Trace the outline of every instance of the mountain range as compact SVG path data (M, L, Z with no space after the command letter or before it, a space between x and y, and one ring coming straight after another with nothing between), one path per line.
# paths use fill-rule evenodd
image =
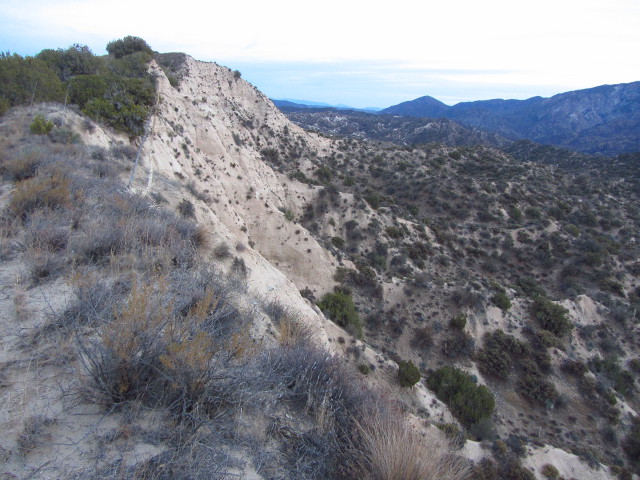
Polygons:
M554 145L589 154L610 155L640 151L640 81L625 84L605 85L593 88L562 93L549 98L535 97L524 100L508 100L498 99L459 103L450 107L434 98L426 96L383 109L379 114L451 119L466 125L493 132L512 139L529 139L538 143Z

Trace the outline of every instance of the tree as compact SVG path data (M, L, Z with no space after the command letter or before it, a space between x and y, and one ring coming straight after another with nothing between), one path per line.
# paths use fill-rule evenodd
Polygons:
M42 50L36 57L46 63L50 68L56 72L61 81L66 82L74 76L79 75L89 75L97 73L100 63L100 59L94 55L87 45L74 44L65 50L61 49L54 50L50 49Z
M420 380L421 376L420 372L413 362L409 360L410 361L400 361L399 366L398 375L401 387L411 387L415 385Z
M121 39L115 40L108 43L106 49L108 53L118 59L120 59L125 56L138 52L144 52L149 54L153 54L153 51L146 41L139 37L131 36L127 36Z
M12 106L48 101L61 101L64 97L63 85L55 72L43 61L34 57L23 57L16 54L0 53L0 98L4 98Z

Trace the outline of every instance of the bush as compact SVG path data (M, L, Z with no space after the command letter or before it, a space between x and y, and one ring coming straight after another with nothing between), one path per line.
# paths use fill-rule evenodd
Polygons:
M331 240L332 245L339 249L344 249L345 243L344 239L341 237L332 237Z
M330 319L347 330L355 336L361 338L363 334L363 325L353 302L351 295L343 292L337 291L337 292L325 294L317 305Z
M186 218L195 218L195 207L193 203L187 199L182 199L178 206L178 210L181 215Z
M632 426L628 434L623 443L623 447L629 458L633 462L637 464L640 463L640 417L634 418Z
M519 393L530 401L539 403L543 405L547 408L553 408L559 397L559 395L554 385L546 380L543 375L539 372L534 363L534 368L525 368L525 372L517 386Z
M462 313L452 318L449 323L450 328L457 330L464 330L465 327L467 323L467 317L466 315Z
M2 53L0 55L0 98L6 99L2 102L5 106L27 105L33 103L52 101L63 101L64 97L63 85L55 71L48 66L44 61L33 57L22 57L16 54Z
M31 133L39 135L49 134L54 127L54 123L50 120L46 120L44 116L38 113L34 118L30 126Z
M520 463L515 461L511 461L504 469L503 474L503 480L536 480L535 475L530 471L523 467Z
M3 97L0 97L0 116L1 116L8 111L11 105L10 104L9 100Z
M464 372L452 366L445 366L432 373L427 380L427 385L435 392L439 399L448 405L452 412L464 425L469 426L476 423L492 414L495 407L495 400L490 390L484 385L479 386L475 384L471 376Z
M548 479L553 480L554 480L558 479L560 474L557 468L554 466L550 464L546 464L542 467L541 471L542 475Z
M412 361L400 361L398 365L399 365L398 376L400 383L401 387L411 387L418 383L421 377L420 371L419 370Z
M491 299L492 303L505 312L511 308L511 303L508 297L505 292L500 291L495 293Z
M513 362L512 355L523 355L527 349L525 345L514 337L505 333L501 330L497 330L491 333L486 333L483 338L484 342L484 346L478 353L476 359L479 364L479 368L483 373L500 378L506 379L511 371Z
M152 55L153 51L146 41L139 37L131 36L126 36L126 37L109 42L106 47L108 53L118 59L123 58L124 56L139 52L143 52Z
M538 296L534 301L532 308L533 315L541 325L543 329L548 330L560 338L570 332L574 327L569 318L567 309L545 298Z
M68 205L71 199L70 182L68 178L61 172L54 172L49 175L42 175L18 182L12 197L9 202L8 209L13 215L25 221L31 213L40 208L54 209L60 207Z
M461 480L467 477L468 467L462 458L453 455L449 444L432 434L424 436L408 426L405 420L398 412L375 411L357 424L356 436L359 440L358 448L353 453L359 471L347 478L364 478L374 480Z

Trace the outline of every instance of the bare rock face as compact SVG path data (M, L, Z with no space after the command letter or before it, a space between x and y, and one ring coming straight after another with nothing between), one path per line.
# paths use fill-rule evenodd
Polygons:
M314 188L291 180L277 173L263 161L261 151L278 147L277 142L290 142L300 146L301 155L318 152L329 148L327 140L309 134L289 122L264 95L229 69L213 63L199 62L187 56L182 67L185 73L178 88L173 88L158 66L153 67L158 77L159 104L151 124L149 137L144 146L143 162L152 176L154 172L172 179L186 181L196 196L196 215L199 220L210 222L212 238L222 235L223 240L211 240L218 243L223 241L249 263L249 285L258 284L268 291L281 290L288 277L298 289L309 288L319 295L334 287L333 275L337 262L305 229L293 221L303 205L316 195ZM306 158L302 156L294 160L304 164ZM149 181L140 172L142 185Z

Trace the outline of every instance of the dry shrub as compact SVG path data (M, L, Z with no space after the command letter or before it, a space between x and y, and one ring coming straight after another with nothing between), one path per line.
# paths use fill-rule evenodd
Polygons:
M24 259L31 280L34 284L38 284L43 280L53 277L60 273L63 269L65 265L65 258L59 254L45 250L36 248L30 248L25 252Z
M8 205L8 209L11 214L24 220L35 210L41 208L53 209L69 205L71 200L71 192L69 186L69 180L65 174L59 170L57 170L48 175L39 176L21 181L17 184L12 197Z
M10 180L17 181L25 180L34 176L38 168L42 162L42 153L34 149L32 149L12 156L2 161L0 167L0 171L4 177Z
M468 464L460 457L455 455L450 445L433 434L422 435L409 425L400 413L377 410L357 421L357 430L360 444L358 449L361 453L361 457L356 459L362 473L362 478L374 480L462 480L468 472Z
M46 442L50 437L46 432L47 427L55 423L55 420L46 417L41 415L34 415L25 420L22 430L18 436L17 441L19 452L24 456L39 445Z
M127 302L123 308L116 312L112 321L101 328L99 335L103 348L100 356L86 357L92 364L89 370L93 375L93 379L101 389L115 403L147 394L157 376L154 367L162 351L162 331L168 320L170 308L157 302L158 298L154 293L153 285L140 285L134 282Z

